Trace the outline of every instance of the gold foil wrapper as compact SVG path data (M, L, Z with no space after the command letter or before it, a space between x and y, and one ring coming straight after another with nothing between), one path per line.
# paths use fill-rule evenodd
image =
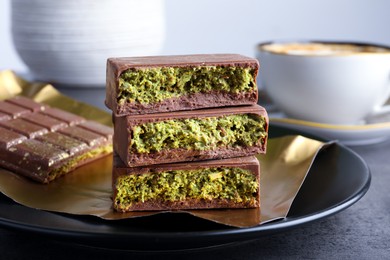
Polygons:
M10 98L16 95L22 95L31 98L37 102L41 102L51 106L59 108L79 115L91 120L93 120L112 127L111 115L100 109L78 101L64 95L63 95L51 85L43 82L29 82L19 77L11 71L0 71L0 100Z
M237 227L250 227L286 217L294 199L298 192L318 152L328 144L300 136L287 136L268 140L267 154L258 156L261 168L260 190L261 196L261 209L229 209L207 210L188 210L180 212L226 225ZM73 172L47 185L36 183L7 170L0 168L0 191L9 198L27 207L43 210L79 215L92 215L108 221L128 218L141 217L164 213L162 212L138 212L120 213L113 211L111 198L112 192L112 156L108 156L77 169ZM44 83L30 83L20 78L10 71L2 71L0 75L0 99L5 99L17 95L23 95L51 106L60 108L107 125L111 125L111 115L99 109L67 97L58 92L52 85Z

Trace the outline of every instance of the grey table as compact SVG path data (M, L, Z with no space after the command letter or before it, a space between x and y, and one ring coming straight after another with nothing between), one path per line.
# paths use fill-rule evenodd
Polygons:
M37 235L27 235L16 231L0 228L0 259L109 259L113 258L144 259L242 259L390 259L390 140L376 145L352 147L367 162L372 174L371 187L365 196L355 204L343 211L335 215L294 229L257 240L226 247L183 253L139 253L92 248L44 238ZM86 90L70 89L61 89L62 92L82 101L96 105L104 109L104 89L90 89Z

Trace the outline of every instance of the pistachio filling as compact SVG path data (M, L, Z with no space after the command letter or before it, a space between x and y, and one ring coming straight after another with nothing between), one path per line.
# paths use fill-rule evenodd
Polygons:
M49 174L49 180L52 180L58 177L67 173L73 169L81 162L98 156L107 154L112 153L113 149L112 144L110 144L105 146L99 147L88 152L75 157L67 162L65 164L58 168L53 169Z
M177 97L188 94L199 93L204 93L212 91L222 91L232 93L249 92L254 91L257 87L255 83L254 69L249 67L237 67L229 66L225 67L219 66L199 66L197 67L162 67L138 69L129 69L122 73L119 78L119 91L117 99L118 103L122 104L126 102L137 102L143 104L148 104L162 101L166 99Z
M116 184L117 194L115 198L115 204L120 208L126 209L135 203L157 200L168 201L172 202L177 201L182 201L188 199L200 199L204 200L225 199L240 203L252 203L257 200L259 184L256 178L250 171L239 168L225 168L220 167L216 168L189 170L178 170L166 171L155 173L137 174L122 176L117 179Z
M266 121L264 117L250 114L242 114L240 115L234 115L196 119L176 119L164 121L143 124L135 126L132 130L133 134L130 144L130 151L140 153L148 153L159 152L165 149L172 149L183 148L189 150L211 150L218 147L235 146L252 146L259 142L260 139L266 137L267 134L265 130L266 125Z

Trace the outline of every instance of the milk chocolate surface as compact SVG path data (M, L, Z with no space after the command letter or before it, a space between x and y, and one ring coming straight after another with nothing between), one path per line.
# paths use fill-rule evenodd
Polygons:
M128 168L117 155L114 155L113 170L113 206L115 210L124 212L129 211L179 210L182 209L200 209L223 208L256 208L260 207L260 166L256 157L252 156L215 160L155 165L151 165L144 167L140 167ZM168 178L170 186L181 185L173 180L175 177L169 176L170 174L177 175L176 179L180 179L180 175L185 175L191 171L201 170L198 178L205 178L202 182L198 182L196 189L205 190L207 185L222 181L218 178L227 178L226 171L237 169L251 175L256 183L256 188L251 192L249 201L220 198L217 191L214 198L195 198L191 191L194 187L189 187L195 182L182 184L180 190L188 189L186 196L176 200L171 198L167 199L169 190L162 191L160 178ZM148 189L153 192L157 190L160 194L157 198L141 201L131 200L131 193L124 196L121 192L121 186L126 180L126 176L133 176L149 175L154 181L150 182ZM215 176L215 173L206 173L206 177L201 174L215 168L221 172L219 176ZM137 189L146 189L139 186L133 189L133 194L139 192ZM224 185L228 185L233 180L230 180ZM222 188L217 186L219 190Z
M266 152L266 146L268 131L268 116L264 108L257 105L246 106L219 108L188 111L130 116L122 117L114 117L114 148L115 150L128 167L133 167L154 164L227 158L248 156ZM254 131L250 125L243 127L240 122L230 127L234 130L229 129L224 129L223 122L229 119L228 116L245 116L254 122L259 129L252 133L257 136L252 145L247 145L239 140L229 143L228 141L234 138L236 134L234 131L240 131L240 134L246 134ZM156 125L156 133L150 136L144 137L149 146L161 141L167 144L167 148L157 149L153 148L149 151L147 146L142 147L142 150L134 148L139 138L146 134L142 128L143 126L162 122L174 122L172 127L168 127L161 129ZM196 139L193 146L172 145L189 135L193 135ZM220 137L221 142L215 140L215 145L200 147L199 146L210 142L206 138L215 138ZM180 132L180 136L172 132L176 122L182 124L188 123L187 125L179 126L176 132ZM213 127L208 134L206 129L202 129L203 123L207 124L211 121L210 125ZM193 125L192 121L199 122L200 127ZM239 125L242 129L235 130ZM233 133L229 138L229 131ZM183 129L188 132L183 133ZM213 123L213 120L219 122Z
M258 92L256 83L256 79L259 67L259 62L255 59L236 54L209 54L207 55L187 55L165 56L134 57L126 58L109 58L107 62L106 103L107 107L111 109L116 116L121 116L135 114L157 113L161 112L187 110L215 107L246 105L257 104ZM142 84L146 84L148 89L155 88L165 92L161 93L157 92L150 96L154 97L158 94L165 95L165 97L157 101L145 102L135 99L141 95L136 94L134 98L123 98L126 88L121 89L121 78L123 74L130 71L134 72L134 77L138 78L139 83L133 85L133 89L138 89ZM248 84L249 89L244 90L234 89L238 84L234 77L242 78L234 68L238 70L247 68L252 79ZM232 70L227 73L217 74L210 76L211 71L204 71L206 67L221 70ZM179 69L182 68L185 75L169 74L165 74L166 71ZM158 71L149 78L141 73L149 69L158 69ZM191 90L191 85L196 82L198 88L210 83L210 87L206 89ZM226 88L222 89L218 87L221 84L230 85Z
M47 183L63 175L84 164L108 154L112 152L112 137L113 129L95 122L87 121L81 117L59 109L49 107L24 97L17 96L11 99L0 102L0 166L30 178L38 182Z

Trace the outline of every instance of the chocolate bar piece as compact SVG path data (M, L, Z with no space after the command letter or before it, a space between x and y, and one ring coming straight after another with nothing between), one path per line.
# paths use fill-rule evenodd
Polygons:
M255 59L236 54L210 54L208 55L193 55L159 56L124 58L111 58L107 60L106 105L118 116L134 114L142 114L216 107L257 104L258 95L256 80L259 67L259 62Z
M68 112L35 102L25 97L18 96L8 100L0 101L0 166L30 178L38 182L47 183L67 173L84 164L111 153L112 151L112 139L113 129L109 127L92 121L88 121L84 118Z
M146 165L187 161L193 161L254 155L260 153L265 153L268 130L268 117L264 108L257 105L246 106L219 108L176 112L118 117L114 117L114 148L124 162L130 167Z
M260 194L259 190L260 184L260 168L258 160L253 156L218 160L214 160L186 163L165 164L142 167L127 168L118 156L114 156L113 175L113 208L117 211L123 212L132 211L171 210L188 209L235 208L256 208L260 207Z

